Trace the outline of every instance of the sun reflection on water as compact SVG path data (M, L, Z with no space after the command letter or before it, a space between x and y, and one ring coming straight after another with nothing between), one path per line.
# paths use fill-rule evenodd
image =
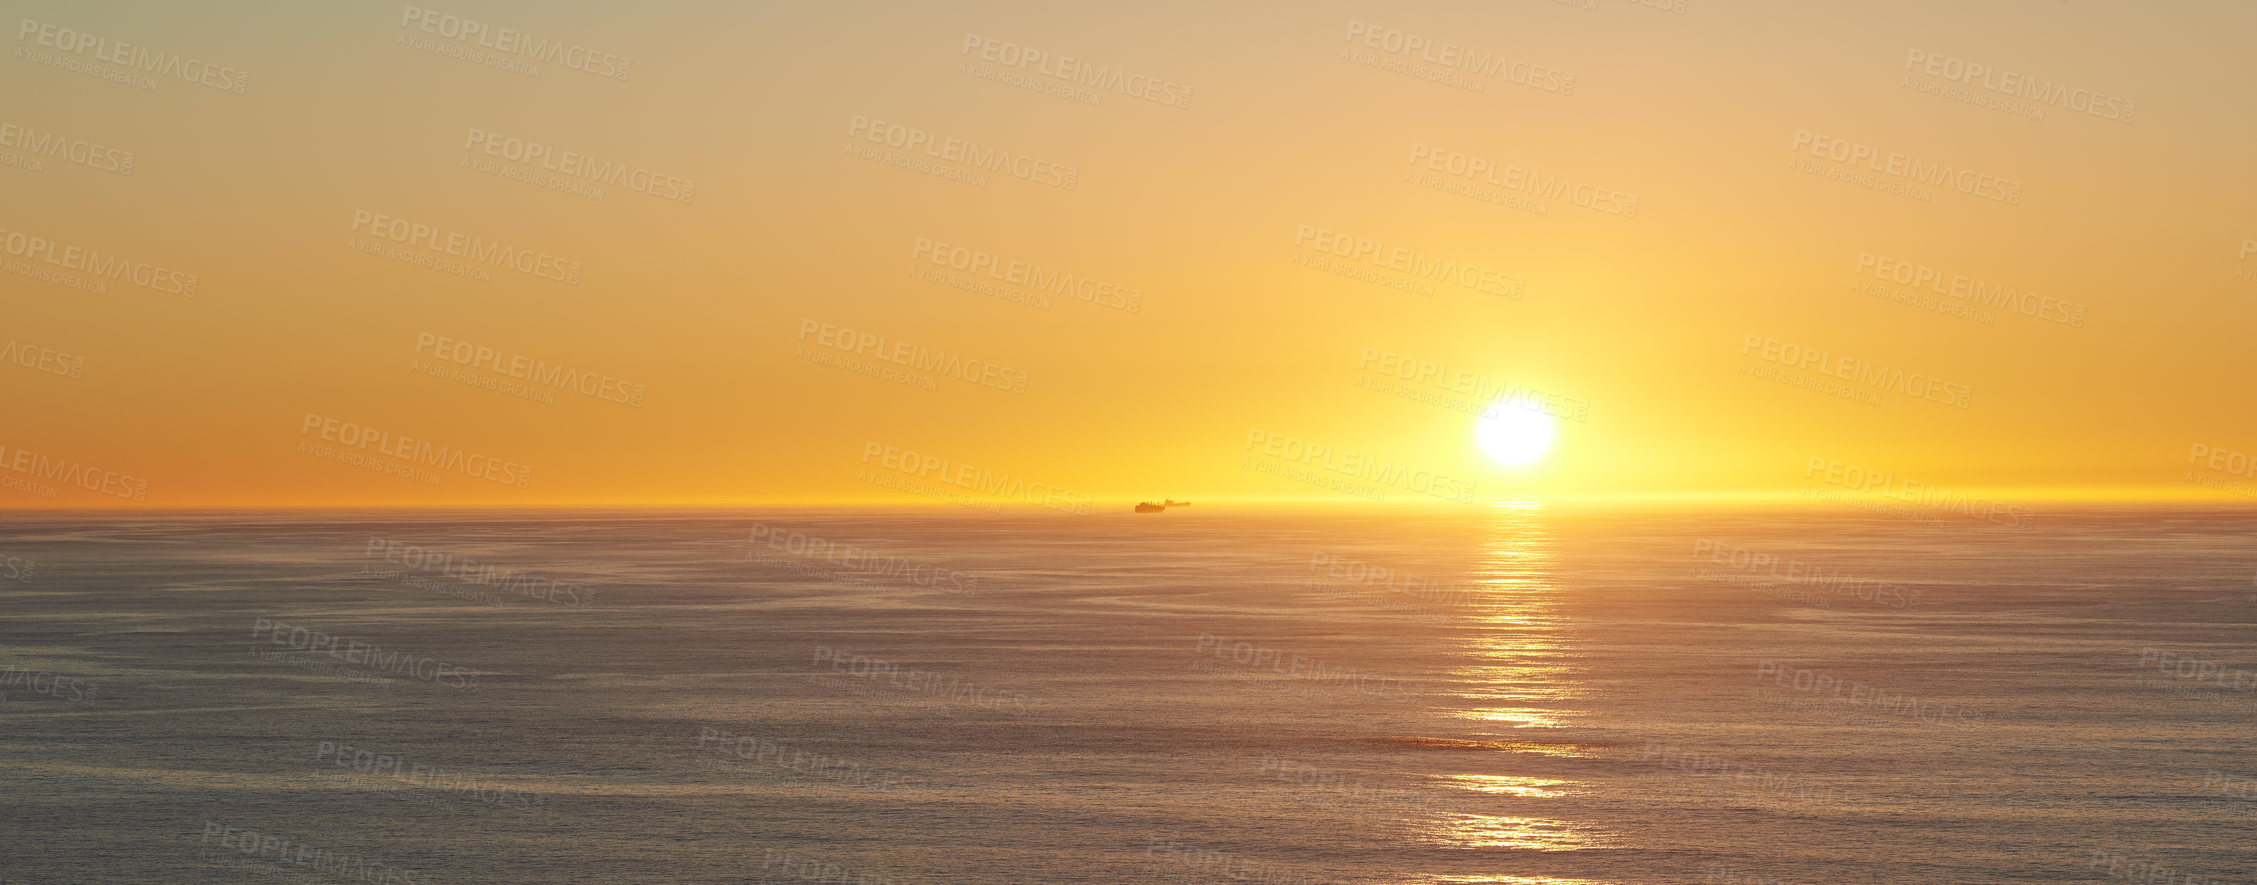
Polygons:
M1546 798L1566 795L1558 787L1570 782L1560 779L1502 775L1460 774L1446 776L1445 780L1462 789L1476 792L1508 795L1530 798Z
M1562 778L1495 772L1546 760L1587 755L1570 743L1542 739L1540 730L1563 728L1574 715L1571 702L1581 693L1561 630L1564 617L1554 576L1557 553L1541 506L1515 503L1490 509L1491 528L1483 555L1470 578L1482 598L1468 637L1470 660L1450 674L1458 682L1456 718L1500 725L1509 730L1486 735L1490 740L1459 743L1491 751L1467 756L1479 770L1441 776L1444 787L1471 795L1467 805L1506 813L1451 813L1436 821L1421 841L1458 848L1513 848L1560 852L1602 846L1611 839L1578 824L1530 813L1579 791L1575 782ZM1518 882L1565 881L1506 877L1471 881Z
M1508 848L1550 851L1559 851L1598 847L1604 843L1581 832L1569 823L1555 819L1474 814L1457 814L1442 822L1424 841L1456 848Z
M1482 597L1472 662L1452 674L1465 686L1460 695L1466 703L1456 715L1468 719L1504 723L1516 728L1562 726L1557 710L1575 694L1557 635L1561 617L1553 577L1555 550L1540 506L1518 503L1492 508L1488 517L1493 526L1482 561L1471 577Z

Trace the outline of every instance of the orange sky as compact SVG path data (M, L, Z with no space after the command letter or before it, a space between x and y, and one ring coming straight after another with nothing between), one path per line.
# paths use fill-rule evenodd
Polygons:
M2257 28L2257 9L2223 3L2128 9L2028 0L1986 6L1521 0L1508 4L1288 4L1220 11L1200 2L1072 11L1038 3L799 10L717 3L625 8L326 4L242 14L39 5L10 22L0 137L1 508L894 502L1104 508L1146 497L1484 501L1963 493L2027 502L2072 497L2249 498L2257 419L2238 383L2257 374L2257 222L2249 157L2257 64L2235 44ZM1508 469L1476 446L1474 412L1508 394L1555 417L1557 442L1537 464Z

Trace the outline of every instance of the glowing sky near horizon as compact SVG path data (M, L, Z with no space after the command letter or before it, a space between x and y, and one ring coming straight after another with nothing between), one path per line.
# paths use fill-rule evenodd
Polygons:
M879 502L1092 505L1167 497L1420 502L1783 494L1856 476L2031 500L2069 496L2247 500L2257 421L2238 385L2257 374L2257 184L2250 171L2257 63L2235 44L2257 28L2257 9L2221 3L2119 9L2031 0L1999 4L1567 3L1152 5L1116 8L668 3L625 12L577 4L277 4L250 14L149 4L12 6L0 114L0 403L0 507L680 504ZM1498 401L1548 418L1549 447L1526 466L1491 456L1476 426Z

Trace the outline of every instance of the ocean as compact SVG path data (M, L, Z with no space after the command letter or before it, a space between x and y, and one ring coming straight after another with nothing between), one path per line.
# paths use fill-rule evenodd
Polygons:
M1240 511L1204 503L1159 514L995 514L962 510L498 513L326 512L7 516L0 532L0 882L863 883L1769 883L2245 882L2257 863L2257 516L2226 510L2041 508L2024 528L1952 514L1853 511L1607 512L1530 506Z

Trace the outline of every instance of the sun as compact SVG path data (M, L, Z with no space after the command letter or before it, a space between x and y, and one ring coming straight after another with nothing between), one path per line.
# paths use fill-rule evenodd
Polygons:
M1517 467L1526 466L1540 459L1550 448L1555 436L1555 425L1552 418L1541 411L1499 403L1477 422L1477 437L1480 447L1492 460L1505 465Z

